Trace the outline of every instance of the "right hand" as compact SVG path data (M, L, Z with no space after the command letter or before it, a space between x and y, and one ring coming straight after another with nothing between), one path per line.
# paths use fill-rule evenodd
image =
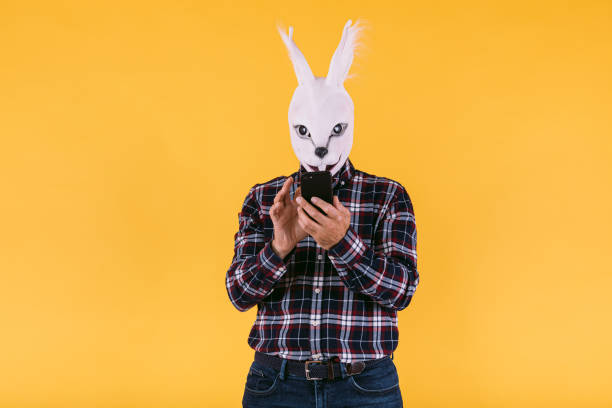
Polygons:
M272 243L273 248L282 259L295 247L295 245L309 235L301 227L298 222L298 205L295 201L296 197L301 196L301 186L296 189L293 200L290 197L290 187L293 183L293 179L290 175L286 180L281 189L277 194L270 209L270 215L274 225L274 237Z

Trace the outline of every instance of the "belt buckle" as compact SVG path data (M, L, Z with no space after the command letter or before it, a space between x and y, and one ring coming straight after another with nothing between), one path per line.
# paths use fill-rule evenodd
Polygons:
M320 380L325 378L326 377L316 378L310 377L310 373L309 369L308 364L313 363L317 363L324 364L328 363L326 361L314 360L308 360L305 362L305 366L306 378L309 380Z

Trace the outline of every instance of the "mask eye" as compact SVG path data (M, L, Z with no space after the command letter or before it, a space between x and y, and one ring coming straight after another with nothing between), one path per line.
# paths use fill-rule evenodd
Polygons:
M348 124L346 123L338 123L333 127L331 136L339 136L345 132L343 131L347 128Z
M306 126L302 125L294 125L294 127L299 137L307 139L308 138L310 138L310 134Z

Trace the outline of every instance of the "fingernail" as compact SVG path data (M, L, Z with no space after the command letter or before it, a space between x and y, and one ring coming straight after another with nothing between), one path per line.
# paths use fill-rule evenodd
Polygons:
M315 196L314 195L311 199L312 202L318 202L318 198Z

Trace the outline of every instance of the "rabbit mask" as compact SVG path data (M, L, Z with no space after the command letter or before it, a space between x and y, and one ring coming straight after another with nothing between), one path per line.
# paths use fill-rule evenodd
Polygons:
M315 77L312 72L305 58L293 40L293 27L289 26L289 36L279 26L278 29L282 39L286 46L298 80L298 85L293 94L289 107L288 118L292 147L299 161L307 171L326 170L335 175L344 164L349 155L353 141L354 107L353 102L343 85L353 60L353 56L357 43L357 39L362 27L357 24L351 26L351 19L344 26L341 40L331 60L327 77Z

